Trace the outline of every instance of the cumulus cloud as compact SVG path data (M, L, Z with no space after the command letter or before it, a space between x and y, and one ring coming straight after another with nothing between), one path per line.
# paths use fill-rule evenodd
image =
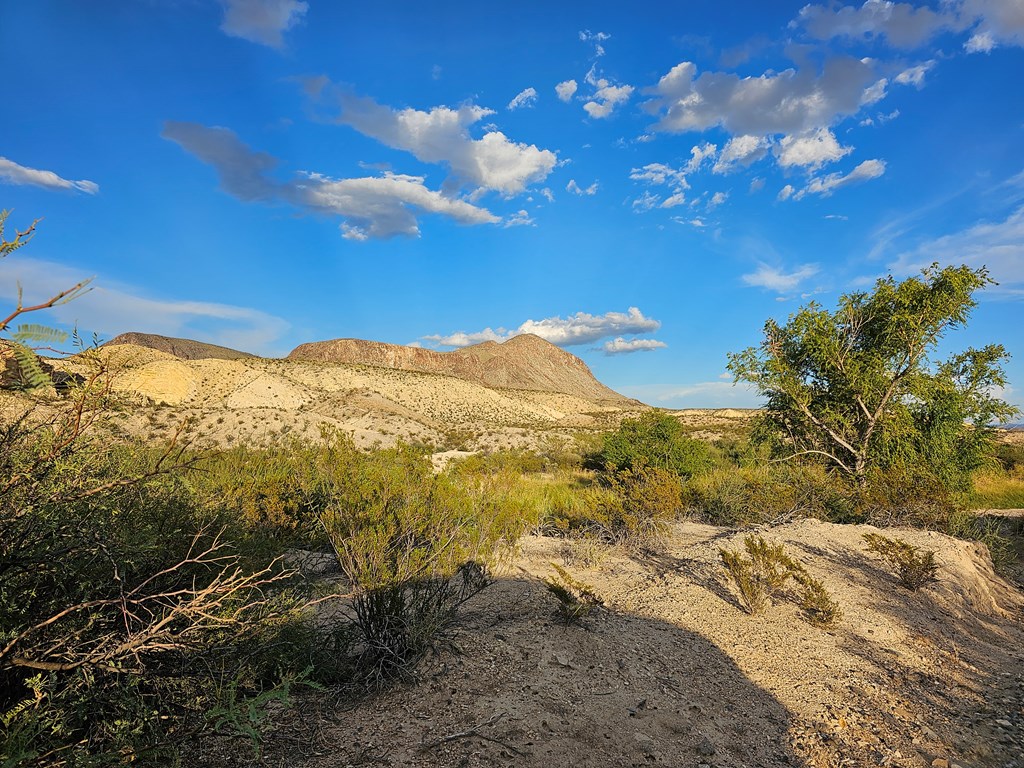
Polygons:
M711 210L725 202L728 197L728 193L719 191L714 193L707 205L708 210Z
M783 167L799 166L814 170L824 165L835 162L853 151L853 147L841 146L832 132L825 127L816 131L801 135L784 137L775 145L775 152L778 163Z
M655 87L655 96L645 107L660 118L654 127L657 131L670 132L701 131L720 126L734 136L801 135L830 125L840 117L855 114L862 106L865 90L877 81L872 61L838 55L826 61L818 73L807 68L768 72L758 77L740 77L733 73L707 71L698 75L696 65L691 62L679 63L663 76Z
M880 177L884 174L887 165L883 160L871 159L858 164L849 174L834 173L818 178L811 179L808 185L794 194L792 198L798 200L810 194L814 194L829 197L835 190Z
M300 0L223 0L224 14L221 29L226 34L278 49L283 46L283 33L300 23L308 8L308 3Z
M627 85L612 85L607 79L598 79L597 88L589 101L584 104L584 109L592 118L599 119L608 118L616 107L628 101L634 90L633 86Z
M742 275L741 279L747 286L760 287L782 293L791 291L806 280L819 272L819 267L814 264L803 265L794 271L787 273L780 269L761 263L755 272Z
M147 297L138 288L113 282L101 276L94 280L92 289L72 302L47 310L48 315L61 324L78 326L85 334L96 333L108 338L127 331L140 331L172 336L193 338L246 351L267 354L281 353L272 346L290 327L286 320L255 309L220 303ZM10 303L17 301L18 284L26 286L25 305L38 303L92 275L63 264L28 258L15 254L5 260L5 273L10 279L0 282L0 300Z
M359 241L375 238L419 235L417 215L424 212L442 215L462 224L498 223L500 219L486 210L461 199L446 196L425 186L423 178L386 172L377 177L334 179L315 173L307 173L284 182L278 182L268 174L278 163L271 156L251 150L230 130L191 123L167 122L161 135L216 169L223 190L242 201L286 203L309 211L341 216L345 219L340 228L344 238Z
M409 152L422 162L446 164L458 182L508 195L520 193L533 183L543 181L557 164L557 157L554 152L511 140L496 129L487 130L480 139L470 137L469 127L492 114L493 110L474 105L465 105L455 110L441 105L425 111L409 108L395 110L370 98L358 96L342 88L329 88L325 78L307 82L307 91L331 99L341 108L336 120L393 148Z
M569 102L577 91L578 85L576 79L571 79L558 83L555 87L555 91L558 98L564 102Z
M821 40L840 38L863 40L883 38L894 47L908 49L920 47L938 34L945 32L969 32L970 36L964 47L969 52L988 52L998 45L1024 46L1024 8L1019 0L949 0L939 5L938 9L887 0L868 0L860 6L822 5L806 5L792 25L801 26L810 37Z
M609 337L644 334L658 330L662 326L659 321L645 316L638 307L631 307L625 312L610 312L600 315L578 312L565 318L558 316L537 320L527 320L513 330L485 328L481 331L468 333L461 331L446 335L435 335L423 336L424 340L448 347L462 347L486 341L504 341L518 335L532 333L558 346L571 346L594 343Z
M793 185L787 184L780 190L777 196L777 200L784 201L790 199L796 191Z
M750 135L732 137L724 146L713 168L713 172L720 174L729 172L737 166L748 166L766 155L770 146L770 142L766 137Z
M37 186L54 190L69 190L78 191L93 195L99 192L99 186L92 181L82 180L77 181L65 179L51 171L31 168L20 165L4 157L0 157L0 183Z
M1024 205L1014 211L1003 221L981 222L958 232L921 243L911 250L902 253L888 266L891 271L898 274L913 274L934 262L944 265L956 265L965 264L974 268L987 267L992 277L1000 285L988 290L1024 298Z
M585 188L581 188L574 179L570 179L566 187L566 190L577 195L582 195L593 196L598 190L598 182L595 182Z
M653 339L628 339L620 336L606 342L600 347L605 354L610 355L626 354L644 351L652 351L656 349L665 348L668 346L665 342Z
M509 103L507 107L510 110L534 106L538 98L538 92L532 87L528 87L515 96Z

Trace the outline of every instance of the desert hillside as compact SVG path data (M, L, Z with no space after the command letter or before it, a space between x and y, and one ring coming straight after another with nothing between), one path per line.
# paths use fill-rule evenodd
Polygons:
M804 520L757 531L771 541L783 544L838 600L844 615L835 627L823 631L801 620L797 605L781 599L759 616L745 614L720 565L719 548L741 549L744 533L689 521L675 525L668 547L658 554L609 550L597 566L579 563L564 540L527 536L519 554L492 585L467 604L454 649L442 650L418 675L415 684L386 691L339 712L313 695L270 734L261 765L286 764L306 768L367 765L444 767L667 766L758 768L861 766L1000 768L1024 765L1024 636L1020 621L1024 595L994 573L985 547L927 531L898 531L900 538L938 553L939 581L914 593L900 587L882 563L866 551L861 534L878 529ZM563 626L543 580L553 574L552 562L563 564L605 601L578 626ZM237 765L217 743L207 743L193 757L196 764Z
M582 360L533 334L523 334L502 343L486 342L447 352L352 339L341 339L303 344L297 347L288 355L288 359L364 365L425 373L432 373L459 378L490 388L512 389L561 393L596 401L609 401L618 405L624 400L622 396L598 382Z
M345 349L362 350L362 362L338 362L292 356L284 360L244 357L236 359L186 358L151 347L125 343L104 346L99 353L113 372L113 388L138 404L123 414L123 427L127 433L157 438L185 419L199 441L222 446L237 444L269 445L286 435L317 438L324 423L352 433L360 446L392 445L399 440L428 443L443 449L465 449L534 447L546 436L601 429L646 406L618 395L595 380L582 362L539 339L500 345L494 355L481 348L462 353L429 353L457 362L463 375L411 369L409 362L389 356L396 351L413 359L427 351L361 341L342 344ZM73 360L61 364L75 371L83 366ZM465 371L479 371L476 380ZM504 382L501 386L483 380Z
M148 348L167 353L176 357L188 360L205 359L225 359L229 360L243 358L254 357L254 355L229 348L188 339L177 338L145 333L129 332L118 335L105 344L110 345L131 345Z

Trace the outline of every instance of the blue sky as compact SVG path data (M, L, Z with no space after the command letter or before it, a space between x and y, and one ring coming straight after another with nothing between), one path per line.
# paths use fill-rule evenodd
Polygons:
M28 302L95 275L92 292L56 310L52 319L107 338L131 330L189 337L268 355L283 355L300 342L350 336L441 349L535 331L585 359L602 382L652 404L671 407L754 406L756 399L727 380L725 354L758 342L767 317L784 318L812 299L830 307L840 293L867 288L880 275L910 276L932 261L987 267L999 284L985 291L968 327L948 336L943 351L1000 341L1011 352L1009 401L1024 405L1024 6L1020 0L950 0L940 3L548 3L346 3L323 0L133 0L99 3L1 0L0 63L5 74L5 116L0 127L0 207L14 210L8 226L23 227L42 216L36 240L0 265L0 302L13 303L19 281Z

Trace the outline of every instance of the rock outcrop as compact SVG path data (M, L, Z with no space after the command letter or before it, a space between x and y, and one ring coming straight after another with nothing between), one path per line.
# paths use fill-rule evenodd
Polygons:
M597 381L585 363L579 358L532 334L522 334L500 344L492 341L447 352L354 339L340 339L302 344L289 353L288 359L353 364L445 375L460 378L491 388L564 393L591 400L623 402L625 398Z

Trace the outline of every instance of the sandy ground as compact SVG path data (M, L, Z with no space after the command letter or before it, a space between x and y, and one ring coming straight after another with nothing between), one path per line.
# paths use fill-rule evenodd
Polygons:
M902 589L863 545L864 526L838 526L807 520L760 532L781 543L840 601L845 616L833 630L820 630L801 620L796 605L783 601L756 618L742 612L719 564L718 547L740 548L743 533L692 523L678 524L667 548L659 554L610 551L597 568L568 567L575 577L589 583L606 602L578 627L557 622L554 601L542 582L562 560L560 540L535 537L523 539L520 553L493 584L469 603L453 647L439 652L420 669L417 682L342 706L321 695L308 697L269 732L262 760L224 759L223 743L192 753L195 764L297 766L303 768L354 766L516 766L522 768L568 766L938 766L1007 768L1024 766L1024 595L994 574L983 546L921 531L885 532L938 552L939 581L915 593Z

